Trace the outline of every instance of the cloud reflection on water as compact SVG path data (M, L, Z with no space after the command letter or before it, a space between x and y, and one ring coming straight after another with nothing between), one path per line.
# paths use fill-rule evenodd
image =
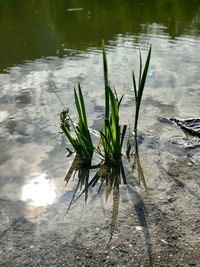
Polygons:
M22 201L26 201L33 205L37 207L49 205L53 203L57 196L56 191L55 185L48 179L47 178L47 174L43 173L42 174L31 180L26 184L22 187L22 191L21 198Z

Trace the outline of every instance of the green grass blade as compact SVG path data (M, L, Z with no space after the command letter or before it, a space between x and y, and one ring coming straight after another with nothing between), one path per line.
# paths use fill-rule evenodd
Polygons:
M140 66L139 77L138 88L140 88L141 81L142 73L142 58L141 51L139 52L140 58Z
M137 132L137 128L139 113L141 101L143 93L145 83L148 71L149 63L150 63L151 53L151 47L150 47L146 61L142 76L139 88L138 87L138 92L136 105L135 120L135 125L134 127L135 133Z
M138 96L136 83L134 71L132 73L132 77L134 89L135 99L136 104L137 102L137 98Z
M118 110L120 106L123 98L124 96L124 94L123 94L118 102Z
M150 47L146 61L142 77L140 84L139 90L138 93L138 99L140 103L140 101L142 96L145 83L148 71L150 61L151 55L151 47Z
M109 93L111 105L111 115L112 121L113 133L113 137L116 141L118 137L119 139L119 125L118 108L118 104L116 99L111 89L109 87Z
M81 106L82 114L84 121L84 122L87 127L87 119L85 105L82 93L81 87L79 83L78 82L79 96Z
M104 147L104 151L112 151L112 149L109 139L108 141L108 137L101 131L100 132L102 142L103 140L102 144Z
M113 135L114 130L111 128L111 124L110 124L109 120L105 120L105 124L107 128L107 132L109 133L108 136L108 138L107 138L110 145L109 144L109 149L111 153L114 153L114 148L115 144L114 133Z
M75 141L72 137L69 131L65 125L63 124L62 123L60 127L64 133L67 137L72 146L74 147L75 143Z
M78 113L79 121L82 122L83 122L83 119L81 110L78 98L75 87L74 89L74 93L76 108Z
M105 49L104 44L104 39L102 42L103 61L103 65L104 75L105 91L105 118L109 118L109 99L108 86L109 88L108 83L108 72L107 61Z
M104 73L104 77L105 85L108 85L108 73L107 62L105 48L104 44L104 40L102 40L102 45L103 57L103 61Z

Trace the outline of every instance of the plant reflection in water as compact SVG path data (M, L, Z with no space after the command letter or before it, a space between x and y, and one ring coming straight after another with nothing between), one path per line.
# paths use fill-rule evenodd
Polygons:
M129 186L126 176L124 167L122 162L117 165L100 164L94 165L88 165L84 164L82 160L77 156L76 156L73 161L71 166L67 173L65 179L66 187L70 179L74 179L77 175L78 180L73 194L65 215L68 213L72 205L80 198L84 196L86 202L87 202L90 188L98 187L97 194L101 194L104 193L106 202L107 202L110 196L113 195L112 210L112 214L110 226L110 242L112 239L116 224L119 211L120 201L120 185L127 185L129 194L136 194L132 186ZM148 190L144 175L140 161L137 139L135 137L135 150L128 159L127 164L131 165L131 173L135 172L137 170L138 183L143 185L147 193ZM95 176L94 174L92 179L90 173L91 170L96 170ZM133 175L132 174L132 178L135 179Z
M133 159L132 172L133 174L135 170L137 171L137 175L139 184L143 183L141 184L143 185L146 192L148 193L148 189L144 175L144 174L141 164L139 155L138 144L137 137L136 135L134 139L135 141L135 149L133 153L132 152L131 157L128 157L129 164L130 163L131 163Z

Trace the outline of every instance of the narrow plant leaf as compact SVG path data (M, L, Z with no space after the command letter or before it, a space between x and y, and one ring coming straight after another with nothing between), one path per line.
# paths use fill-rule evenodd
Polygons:
M132 73L133 84L134 88L135 100L136 104L137 103L137 99L138 95L137 96L138 92L137 94L137 89L135 77L134 70Z
M142 96L145 83L148 71L150 61L151 55L151 47L150 47L146 61L142 76L142 79L141 80L139 89L138 94L139 103L141 102L141 98Z
M119 136L118 127L119 123L117 122L119 122L118 113L118 107L117 102L113 93L109 87L109 93L111 105L111 114L112 120L113 134L113 138L116 140Z
M86 128L87 126L87 118L86 114L85 105L82 93L81 87L79 83L78 82L79 95L80 101L82 112L83 117Z
M110 142L105 134L101 131L100 130L100 134L102 138L102 143L104 143L104 147L106 151L107 151L111 150L112 152L112 150Z
M72 146L74 147L75 142L74 141L74 140L71 135L69 131L65 125L63 124L62 123L60 127L64 133L67 137Z
M107 61L105 49L104 44L104 39L102 42L103 61L103 65L104 75L105 91L105 118L109 118L109 100L108 85L108 72Z
M76 108L78 113L79 121L80 122L82 123L83 121L82 114L79 102L78 98L75 87L74 89L74 93L75 101Z
M140 79L139 86L137 92L136 110L135 113L135 123L134 130L136 134L137 132L137 128L139 113L141 101L143 93L144 88L149 66L151 55L151 47L150 47L146 61L142 76L141 81ZM141 64L141 58L140 61L140 68L141 70L141 66L142 62Z
M142 70L142 61L141 50L139 53L140 62L140 66L139 77L138 87L139 89L141 84Z
M118 102L118 110L120 106L123 98L124 96L124 94L123 94Z

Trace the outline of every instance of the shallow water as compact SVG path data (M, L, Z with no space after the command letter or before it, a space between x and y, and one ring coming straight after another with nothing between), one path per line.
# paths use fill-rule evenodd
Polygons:
M120 185L119 217L123 218L125 210L141 202L142 196L156 203L160 199L167 199L169 191L175 180L168 178L170 166L176 166L180 174L184 167L184 173L197 178L186 182L186 195L199 195L199 186L195 181L199 178L196 169L200 161L200 150L195 140L187 140L182 131L166 119L177 118L200 117L200 78L199 74L200 60L200 6L199 1L134 1L81 1L36 1L1 1L0 3L0 118L0 160L1 234L18 218L25 218L34 224L34 238L41 241L42 233L49 233L54 229L63 243L65 236L72 240L84 225L90 229L97 229L102 224L109 224L112 218L113 203L111 196L106 204L104 193L100 198L96 196L96 188L92 189L86 206L83 197L74 204L68 214L64 216L77 183L77 176L65 188L64 178L73 158L65 159L67 142L64 136L59 134L59 113L63 108L58 98L69 108L74 119L76 114L73 99L73 88L80 81L84 93L89 123L94 130L100 127L104 112L104 91L101 46L101 41L104 37L107 54L110 85L114 85L119 95L125 94L121 110L121 120L132 128L134 111L134 96L131 79L131 73L133 69L138 72L139 48L145 60L149 46L152 45L152 57L141 109L139 123L139 147L140 159L149 192L148 198L142 184L137 183L137 172L132 177L130 164L125 163L126 171L132 187ZM9 251L9 247L14 248L12 243L15 238L14 233L9 241L4 241L2 251ZM105 228L104 239L109 241L110 229ZM188 213L187 198L182 200L183 206ZM117 228L113 238L118 238ZM186 166L178 163L183 161L187 162ZM68 225L66 233L61 231ZM195 200L192 205L197 208Z

